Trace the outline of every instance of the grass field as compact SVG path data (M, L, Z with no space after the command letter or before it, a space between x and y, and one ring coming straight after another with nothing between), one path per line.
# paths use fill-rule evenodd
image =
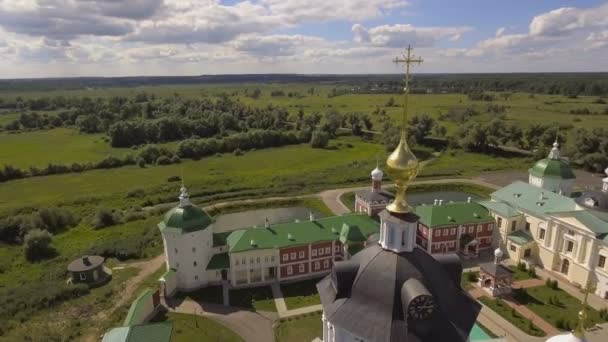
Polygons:
M105 134L80 134L77 130L66 128L56 128L50 130L15 133L0 132L0 165L6 164L25 169L31 166L43 167L49 163L62 164L97 162L108 156L116 156L121 157L136 150L128 148L112 148L108 142L104 140ZM158 146L175 147L177 143L158 144Z
M308 342L312 340L316 337L322 338L323 331L322 330L321 311L301 316L282 320L275 326L274 331L276 342Z
M578 321L578 313L582 308L582 304L580 300L573 297L564 291L560 289L555 290L543 285L531 288L527 288L525 292L519 290L514 292L514 298L551 324L557 327L557 323L559 319L569 322L569 325L572 329ZM602 323L606 320L601 319L598 311L592 308L588 308L588 317L586 321L586 327L594 326L597 323ZM549 304L550 298L553 298L554 304Z
M316 288L316 285L322 278L315 278L287 284L281 284L281 291L283 294L288 311L289 310L321 304L319 295Z
M264 286L260 287L257 287L241 289L235 289L230 291L230 305L244 308L255 311L267 311L276 312L276 307L272 293L272 292L269 286Z
M533 336L540 336L538 337L546 336L546 333L539 328L530 321L515 311L510 308L506 303L500 299L492 299L488 297L484 296L478 299L487 306L511 323L526 333Z
M170 313L163 312L153 319L153 322L163 322L168 321L173 323L173 332L171 341L176 342L218 341L227 342L235 342L244 341L241 337L223 325L208 318L195 315L169 312Z

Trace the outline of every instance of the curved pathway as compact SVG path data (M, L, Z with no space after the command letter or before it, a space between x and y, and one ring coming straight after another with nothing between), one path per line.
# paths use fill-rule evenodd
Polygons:
M355 187L336 189L329 190L320 192L319 195L328 208L335 214L339 215L351 212L350 208L346 207L340 199L343 194L350 192L369 189L369 186L361 186L359 187ZM411 182L411 185L445 184L462 183L482 186L493 189L498 189L499 187L493 184L478 179L458 178L451 179L445 179L423 180ZM395 186L391 184L389 187Z
M272 325L274 321L278 318L275 313L267 312L258 312L250 311L240 308L231 307L215 304L201 303L188 299L178 304L177 306L168 308L171 311L188 314L194 314L210 318L219 322L233 331L243 338L243 340L250 342L270 342L274 341L274 337Z

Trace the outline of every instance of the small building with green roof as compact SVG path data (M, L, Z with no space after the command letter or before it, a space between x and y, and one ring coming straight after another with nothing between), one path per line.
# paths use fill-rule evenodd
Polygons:
M569 163L561 158L558 141L556 141L553 145L548 157L537 162L529 169L529 184L545 189L549 191L561 194L565 196L570 196L574 183L576 177Z
M431 254L458 253L467 258L479 256L480 253L492 249L492 238L495 221L486 208L475 202L457 202L444 204L424 205L415 208L415 212L419 217L418 228L416 236L416 244Z

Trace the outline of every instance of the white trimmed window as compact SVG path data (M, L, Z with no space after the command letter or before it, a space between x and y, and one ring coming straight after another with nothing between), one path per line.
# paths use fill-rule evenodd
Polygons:
M296 252L291 252L290 255L290 259L292 260L296 260L297 256Z
M292 266L288 266L287 269L287 273L288 275L292 275L293 273L293 268Z
M192 251L193 253L196 252L196 247L192 247Z
M325 260L324 261L323 266L324 268L328 268L329 266L329 260L327 259Z
M285 254L283 254L282 258L284 262L289 260L289 256L286 252Z
M340 250L340 246L339 245L335 245L334 247L336 252L339 252Z
M249 261L250 259L250 264L253 264L254 263L254 259L255 258L251 257L250 257Z
M454 241L450 241L449 243L448 241L448 246L451 248L453 248L455 244L455 242Z
M268 264L269 259L268 255L267 257L266 255L264 260L266 264L267 262Z
M235 259L235 265L239 265L239 260L237 259L239 258Z
M326 247L325 249L325 253L328 255L331 254L331 247Z
M443 236L448 236L449 232L449 229L442 229L443 231Z
M599 255L597 267L604 269L606 262L606 256L602 255Z
M566 251L570 253L572 253L574 250L574 242L570 241L566 241Z
M303 273L305 272L305 268L304 264L300 264L299 267L299 273Z
M324 249L322 248L320 248L318 254L319 256L323 256L324 254Z
M260 257L257 257L256 259L256 263L258 263L259 264L261 260L260 261Z
M473 233L474 231L474 226L469 226L468 231L469 233Z
M463 234L466 232L466 227L462 226L460 228L460 233Z
M320 268L320 263L319 261L315 261L314 266L314 270L319 270Z
M246 258L244 257L242 257L242 264L245 265L246 265Z
M85 281L86 279L86 274L84 273L79 273L79 276L80 280Z
M478 233L482 231L482 225L478 225L477 227L477 231Z
M197 266L197 262L195 261L193 261L193 266L196 267Z
M317 251L316 249L312 249L311 251L311 255L314 257L318 256L317 255Z
M195 275L194 279L195 277L195 280L198 280L198 275Z
M440 230L435 230L434 235L436 237L440 237L441 235L441 234Z
M516 252L517 249L515 245L513 244L510 245L510 250L514 252Z
M543 240L545 239L546 231L544 228L540 228L539 231L539 237L538 235L539 240Z
M174 252L177 254L178 253L178 249L176 248L174 248Z
M452 235L456 235L456 228L451 228L450 231L451 236Z
M299 258L304 258L304 253L305 255L304 251L300 251L299 254Z
M276 261L275 260L275 256L273 255L271 255L270 260L272 262Z

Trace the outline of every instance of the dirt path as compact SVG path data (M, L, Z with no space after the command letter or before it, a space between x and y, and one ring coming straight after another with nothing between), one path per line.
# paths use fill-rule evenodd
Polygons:
M123 289L111 308L101 311L94 316L90 318L90 322L104 322L120 307L128 303L128 301L132 300L135 294L134 292L143 281L161 267L165 261L164 253L152 259L128 264L117 265L117 267L130 267L140 269L137 275L127 280L124 285L124 289ZM100 327L95 327L94 330L87 334L82 340L89 342L94 342L98 341L98 336L104 332L99 331Z

